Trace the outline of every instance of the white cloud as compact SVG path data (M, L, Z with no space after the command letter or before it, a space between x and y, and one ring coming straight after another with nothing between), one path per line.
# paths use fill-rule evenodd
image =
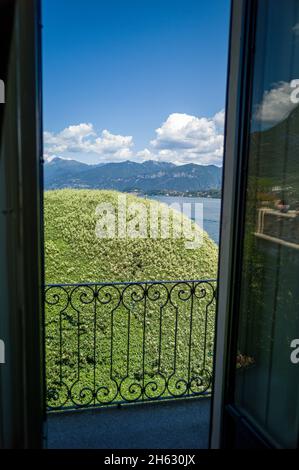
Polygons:
M116 135L104 129L99 137L91 124L82 123L78 125L71 125L60 132L56 134L49 132L44 132L44 137L45 155L48 159L55 155L63 157L68 156L75 156L80 153L80 157L89 154L100 157L100 161L122 160L132 157L131 147L133 146L133 138L129 136Z
M147 160L151 160L155 159L155 154L147 148L146 148L142 150L138 152L137 151L136 157L137 155L138 160L147 161Z
M297 23L292 29L292 30L296 36L299 36L299 23Z
M201 117L201 118L186 114L178 113L174 113L170 115L160 128L156 129L156 138L151 141L151 145L155 152L155 158L159 160L167 160L177 164L192 163L221 165L223 156L223 143L224 111L220 111L211 118Z
M225 118L225 114L224 110L222 110L220 111L214 115L213 119L215 123L217 130L223 133L224 131Z
M290 113L297 105L296 103L292 102L291 97L293 91L294 93L294 88L291 87L289 82L281 81L280 82L273 84L273 88L264 92L263 99L261 103L256 107L254 115L257 120L263 122L263 123L274 124L286 118Z
M199 117L181 113L174 113L169 116L156 131L156 137L149 143L148 147L134 153L132 152L133 142L133 137L113 134L107 130L103 130L101 134L97 135L92 124L82 123L78 125L72 125L57 133L44 132L45 159L49 160L56 156L64 158L72 158L89 163L128 160L141 161L152 160L172 162L176 164L195 163L204 165L211 164L221 165L223 156L223 145L224 111L222 110L211 118Z

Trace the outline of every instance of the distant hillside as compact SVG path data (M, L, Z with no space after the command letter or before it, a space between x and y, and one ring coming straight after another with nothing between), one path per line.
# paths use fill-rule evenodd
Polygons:
M146 194L154 192L165 191L190 192L213 190L219 190L221 187L222 169L213 165L204 166L193 164L189 164L178 166L171 163L163 162L147 161L143 163L137 163L129 161L118 163L110 163L99 165L89 165L72 160L67 160L59 158L55 158L45 164L45 189L79 188L84 189L108 189L122 191L138 191Z

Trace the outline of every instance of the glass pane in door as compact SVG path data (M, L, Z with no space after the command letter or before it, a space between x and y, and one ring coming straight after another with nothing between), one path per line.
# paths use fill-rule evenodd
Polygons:
M249 156L246 198L245 229L241 290L241 294L235 398L239 410L277 446L290 448L297 447L299 423L299 365L291 361L291 342L299 336L299 106L299 2L295 0L281 1L263 0L258 3L253 89L251 108Z

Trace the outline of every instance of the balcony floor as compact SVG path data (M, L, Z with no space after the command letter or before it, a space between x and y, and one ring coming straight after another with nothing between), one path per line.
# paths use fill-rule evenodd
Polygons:
M164 402L122 406L121 408L107 408L99 410L87 410L50 414L48 418L48 448L57 449L66 448L77 449L204 449L208 447L209 426L210 418L210 398L200 398L199 399L179 400Z

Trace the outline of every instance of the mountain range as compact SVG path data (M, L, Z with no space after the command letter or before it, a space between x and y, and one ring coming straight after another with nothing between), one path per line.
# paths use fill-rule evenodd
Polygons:
M222 176L222 169L214 165L210 165L204 166L191 163L183 165L177 165L168 162L146 161L142 163L138 163L130 161L126 161L118 163L110 163L94 165L90 165L73 160L68 160L60 158L55 158L46 162L44 166L44 183L45 189L77 188L84 189L111 189L121 191L137 191L146 194L157 192L194 192L214 190L218 190L221 188Z

